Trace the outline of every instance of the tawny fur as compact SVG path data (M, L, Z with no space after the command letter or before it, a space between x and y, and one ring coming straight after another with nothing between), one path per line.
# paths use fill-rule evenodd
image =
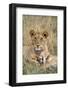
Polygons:
M46 68L50 67L52 64L52 66L57 65L57 57L50 54L49 50L48 49L48 38L49 34L47 32L43 31L42 33L38 31L32 30L29 32L31 39L31 46L26 47L25 45L24 49L25 47L25 53L27 49L27 53L25 57L25 59L26 57L28 61L29 60L31 62L38 63L36 64L42 65Z

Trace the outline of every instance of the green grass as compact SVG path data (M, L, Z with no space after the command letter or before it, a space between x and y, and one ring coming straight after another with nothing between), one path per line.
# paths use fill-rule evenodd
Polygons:
M57 67L55 66L51 66L48 68L47 69L43 68L43 66L33 62L29 62L29 61L25 59L23 63L23 73L24 75L35 74L47 74L51 73L49 74L53 73L57 73Z

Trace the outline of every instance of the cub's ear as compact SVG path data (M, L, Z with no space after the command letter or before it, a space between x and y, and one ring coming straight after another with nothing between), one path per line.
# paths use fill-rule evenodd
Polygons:
M48 32L44 31L43 33L43 37L47 38L48 36Z
M35 31L34 30L30 30L30 35L32 38L35 34Z

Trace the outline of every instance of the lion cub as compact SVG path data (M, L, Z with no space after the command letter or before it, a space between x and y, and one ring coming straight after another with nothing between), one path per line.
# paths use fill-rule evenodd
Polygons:
M47 44L49 34L47 34L49 33L45 31L41 32L33 30L32 29L29 33L31 38L31 45L28 51L28 60L31 60L29 61L34 62L40 65L44 65L46 68L52 65L56 65L57 63L56 56L53 56L49 53L48 48L48 42Z

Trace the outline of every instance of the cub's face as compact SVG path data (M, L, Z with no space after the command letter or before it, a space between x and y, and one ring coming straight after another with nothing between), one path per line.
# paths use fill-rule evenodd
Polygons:
M31 30L30 33L32 43L33 47L34 50L36 54L40 54L41 52L45 50L45 46L47 45L47 41L48 33L46 31L42 32L38 32L38 31Z

